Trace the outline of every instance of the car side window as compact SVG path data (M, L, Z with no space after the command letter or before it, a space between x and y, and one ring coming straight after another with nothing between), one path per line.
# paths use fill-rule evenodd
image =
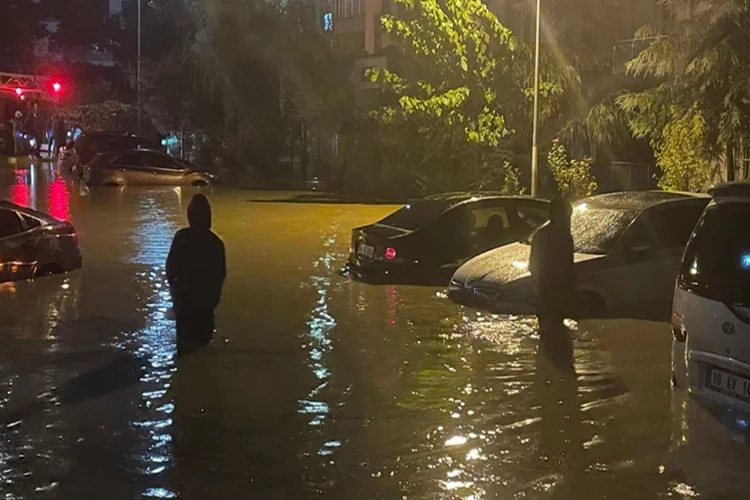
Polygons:
M143 153L134 152L132 153L125 153L121 155L113 162L119 165L134 166L139 167L144 166L144 162Z
M147 165L151 167L164 169L175 170L181 170L183 167L174 160L168 156L155 153L147 153L146 159Z
M626 246L626 251L637 251L642 252L647 251L666 250L678 248L685 246L704 207L700 205L661 210L650 214L645 218L639 218L636 222L637 226Z
M25 214L21 214L22 219L25 223L28 230L36 229L36 228L41 226L42 224L40 220L26 215Z
M18 215L14 210L4 209L0 209L0 239L12 236L21 233L24 229L21 220Z
M474 230L493 229L491 228L499 229L508 228L509 226L508 217L504 206L489 206L487 207L479 207L471 210L472 217L469 220L474 222Z
M529 231L537 227L546 222L549 218L549 213L547 209L536 205L518 204L516 208L520 221L528 227Z

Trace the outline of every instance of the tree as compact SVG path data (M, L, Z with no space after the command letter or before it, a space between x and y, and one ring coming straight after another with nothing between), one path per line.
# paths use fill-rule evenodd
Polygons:
M746 137L750 126L750 53L746 49L750 41L750 9L744 0L715 0L698 4L694 10L688 0L666 0L665 5L673 14L675 21L667 25L661 33L647 27L638 34L643 37L659 35L657 40L627 66L630 74L644 79L649 85L645 91L627 93L618 99L619 106L629 114L629 124L634 135L650 140L655 150L664 149L662 131L671 124L673 132L678 137L686 137L679 130L698 116L702 121L702 150L709 159L726 158L728 181L734 178L734 154L741 140ZM691 144L682 144L687 158L692 157Z
M655 152L657 163L662 172L659 182L659 187L668 190L700 192L707 188L710 180L711 169L710 162L705 152L704 145L704 122L699 110L693 110L681 117L672 117L663 130Z
M555 180L559 192L562 197L567 200L574 201L594 194L598 186L596 181L590 171L592 163L592 159L585 156L582 160L568 159L568 155L566 150L562 143L555 139L547 157L549 166Z
M41 22L41 12L39 4L31 0L21 0L7 1L0 2L0 71L26 73L30 73L35 61L34 50L34 45L37 39L45 35L46 31Z
M96 44L104 46L108 45L105 35L105 27L109 21L107 3L96 0L69 0L65 2L51 1L47 3L51 14L59 20L58 30L52 35L52 41L60 48L64 50L80 47L89 47Z
M409 154L399 167L410 170L415 178L429 179L432 188L459 187L483 187L493 183L500 186L504 178L503 161L515 159L511 138L517 126L526 121L530 93L527 86L528 62L512 34L480 0L396 0L403 12L402 17L386 16L381 19L384 30L406 56L403 74L411 73L410 77L400 76L398 71L380 70L370 71L370 79L382 86L385 104L374 111L373 115L381 125L397 131L401 137L413 137L417 140L409 144L410 148L419 149L418 154ZM542 82L543 94L552 94L560 91L559 82Z
M625 2L620 5L594 0L543 0L542 5L542 29L541 66L545 80L558 82L562 91L550 96L542 96L540 118L540 143L546 143L559 136L569 143L579 143L593 140L600 143L625 141L630 135L624 115L616 105L615 99L627 84L627 79L620 75L613 74L612 48L617 40L632 37L628 23L618 22L618 18L626 17L631 7ZM534 2L524 2L519 5L527 16L534 16ZM521 50L533 51L533 43L521 44Z

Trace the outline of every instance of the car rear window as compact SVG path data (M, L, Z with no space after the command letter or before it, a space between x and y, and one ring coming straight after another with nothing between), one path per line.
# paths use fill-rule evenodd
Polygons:
M574 251L578 253L606 255L640 212L632 210L607 209L590 207L583 202L575 206L571 219L571 232L574 243ZM530 244L539 227L526 239L525 243Z
M681 288L688 289L701 296L733 305L750 308L750 204L741 202L726 202L709 206L704 212L687 246L681 266L678 281Z
M452 205L444 200L422 200L411 204L408 204L378 222L380 224L407 230L415 230L427 223L441 214Z

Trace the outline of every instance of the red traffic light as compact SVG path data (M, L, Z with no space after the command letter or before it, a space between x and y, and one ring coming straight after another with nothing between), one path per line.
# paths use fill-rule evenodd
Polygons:
M15 90L16 95L20 97L23 93L23 89L19 87L18 86Z
M62 89L62 85L58 82L56 81L52 83L52 89L53 89L55 93L59 93Z

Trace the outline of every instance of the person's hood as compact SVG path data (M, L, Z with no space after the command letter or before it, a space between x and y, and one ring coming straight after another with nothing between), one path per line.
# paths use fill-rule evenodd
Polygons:
M471 259L459 268L455 273L451 283L468 289L477 284L493 286L499 286L529 275L528 271L531 246L523 243L513 243L491 250ZM604 257L604 255L598 255L575 253L574 258L575 263Z
M210 229L212 222L212 213L210 204L205 196L201 195L195 195L191 200L188 206L188 221L191 228L206 229Z

